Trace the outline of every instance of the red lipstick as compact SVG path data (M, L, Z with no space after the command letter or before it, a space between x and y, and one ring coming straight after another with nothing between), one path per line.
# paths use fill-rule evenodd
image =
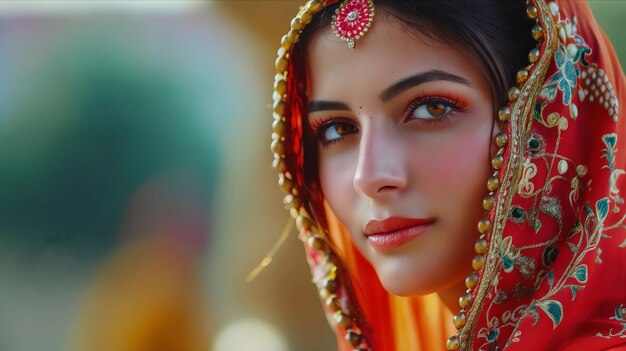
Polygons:
M434 219L424 219L395 217L391 217L384 220L372 220L367 223L364 228L364 233L367 237L370 245L374 250L383 252L395 249L405 244L414 239L428 229L434 223Z

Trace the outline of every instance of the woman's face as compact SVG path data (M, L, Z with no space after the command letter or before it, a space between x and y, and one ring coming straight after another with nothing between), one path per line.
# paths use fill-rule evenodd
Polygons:
M398 20L379 17L352 51L329 30L321 31L311 41L307 55L309 84L309 125L319 144L319 176L324 197L335 214L346 227L358 249L373 266L386 290L398 295L410 295L459 290L464 278L471 270L473 244L478 237L476 224L483 213L481 202L487 192L486 181L490 174L491 143L493 131L493 112L490 88L475 59L455 46L436 41L413 31L404 29Z

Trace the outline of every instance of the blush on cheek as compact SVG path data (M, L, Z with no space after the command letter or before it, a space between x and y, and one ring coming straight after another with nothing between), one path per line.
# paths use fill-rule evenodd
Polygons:
M356 162L351 159L350 155L335 155L331 154L320 157L319 168L320 183L324 197L335 213L344 224L348 220L347 215L350 211L349 209L354 208L356 199L355 198L356 192L353 185L353 181L356 168Z
M489 136L485 134L485 138L480 138L467 139L446 145L437 152L437 163L439 163L440 171L453 176L458 176L459 171L464 173L473 169L488 169L490 156L489 143Z
M490 174L490 130L485 130L470 136L460 136L444 144L440 144L435 157L428 167L430 176L424 180L429 183L427 188L433 189L438 192L438 197L447 201L456 201L469 209L481 208L480 204L483 196L487 194L486 181Z

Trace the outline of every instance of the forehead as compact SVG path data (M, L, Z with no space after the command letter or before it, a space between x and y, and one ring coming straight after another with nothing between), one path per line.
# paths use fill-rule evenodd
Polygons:
M376 85L393 82L423 71L439 70L462 76L482 87L483 77L476 60L464 49L447 41L432 38L411 28L399 20L390 16L376 16L370 29L357 43L353 50L349 49L346 42L336 37L329 26L314 35L307 48L307 68L309 80L309 93L314 98L324 97L327 92L333 94L364 80Z

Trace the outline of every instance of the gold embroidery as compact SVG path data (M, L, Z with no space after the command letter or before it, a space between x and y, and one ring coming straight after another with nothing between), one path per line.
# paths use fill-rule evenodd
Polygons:
M477 320L491 286L499 280L500 270L498 250L506 224L512 199L516 192L515 185L521 175L523 154L525 145L521 144L524 135L528 135L532 121L532 110L553 55L558 43L558 34L549 8L545 0L537 0L535 4L543 23L541 23L545 38L543 55L536 61L535 66L529 78L521 88L520 98L514 103L511 109L511 116L509 125L510 131L510 153L508 165L503 169L502 185L497 195L490 248L486 258L487 262L478 286L475 299L469 310L466 326L460 332L460 339L466 341L462 349L473 350L474 337Z

